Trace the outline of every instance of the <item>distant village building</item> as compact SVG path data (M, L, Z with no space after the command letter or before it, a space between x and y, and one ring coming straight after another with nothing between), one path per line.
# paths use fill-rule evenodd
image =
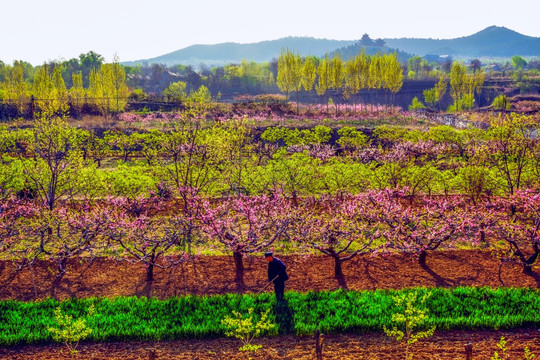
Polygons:
M374 41L370 38L368 34L367 33L362 36L363 37L359 40L358 44L361 46L373 46L375 45Z

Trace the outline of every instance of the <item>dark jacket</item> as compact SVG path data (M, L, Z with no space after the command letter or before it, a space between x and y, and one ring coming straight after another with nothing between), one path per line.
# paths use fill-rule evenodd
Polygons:
M268 281L272 281L278 274L280 276L274 281L285 281L289 278L286 272L286 267L284 263L280 260L279 259L274 257L273 260L268 263Z

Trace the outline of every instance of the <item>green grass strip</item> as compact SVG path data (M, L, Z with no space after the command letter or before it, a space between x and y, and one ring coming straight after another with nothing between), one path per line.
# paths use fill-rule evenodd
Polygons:
M382 332L383 325L392 326L391 315L398 311L392 297L409 291L432 292L425 305L428 310L429 321L425 326L435 325L438 330L468 330L520 328L540 326L540 290L520 288L502 288L497 289L464 287L451 289L438 288L432 289L421 288L401 290L310 292L306 293L286 292L286 305L277 306L273 294L233 294L209 296L188 296L159 300L155 298L133 297L71 299L60 302L50 299L34 302L0 301L0 347L26 344L49 343L52 339L47 327L55 324L53 310L59 306L63 312L75 318L85 316L90 305L94 303L95 313L86 323L93 330L88 340L97 342L110 341L186 339L222 337L225 330L220 321L234 310L244 313L252 306L258 314L272 307L271 319L279 325L279 332L301 335L311 334L318 328L324 333L353 332Z

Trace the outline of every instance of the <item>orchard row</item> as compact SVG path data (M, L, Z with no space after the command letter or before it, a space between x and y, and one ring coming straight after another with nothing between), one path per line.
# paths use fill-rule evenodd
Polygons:
M342 263L360 254L376 257L398 252L415 255L420 263L424 263L429 252L440 249L481 248L495 250L502 261L514 261L522 265L524 272L530 273L540 253L540 195L527 191L518 191L513 196L485 198L483 202L474 204L461 197L424 197L414 199L397 190L368 191L357 195L342 194L299 198L288 198L278 191L268 194L249 196L240 194L219 199L202 197L193 188L181 188L181 201L170 202L158 197L114 198L68 202L49 209L38 201L5 201L0 208L0 259L10 261L21 269L41 259L52 261L57 265L58 275L62 276L71 257L85 258L106 257L144 264L147 281L152 281L155 267L170 268L192 259L203 253L232 254L236 268L236 279L242 279L244 270L243 259L245 255L276 249L283 253L323 254L334 259L336 278L343 276Z
M0 153L2 160L0 171L0 197L6 199L14 196L40 199L51 210L57 203L73 198L96 198L110 196L134 197L155 194L164 197L179 197L178 189L185 187L197 189L199 195L218 197L236 194L257 195L278 191L291 198L322 194L359 193L372 189L402 188L410 195L465 195L474 203L484 196L514 194L517 190L538 188L540 176L540 144L537 137L538 125L531 117L512 114L492 118L490 127L486 130L471 128L460 130L447 126L435 126L427 130L415 130L386 126L364 129L347 126L336 129L323 125L302 129L277 126L260 129L250 124L248 119L217 122L177 117L164 118L161 130L130 129L101 131L79 129L70 125L62 118L55 117L36 120L34 127L26 129L0 128Z

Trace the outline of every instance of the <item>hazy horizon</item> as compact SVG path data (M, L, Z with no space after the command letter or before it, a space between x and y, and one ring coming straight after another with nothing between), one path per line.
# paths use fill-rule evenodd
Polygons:
M36 65L49 61L76 58L81 54L92 50L102 55L110 62L116 53L122 62L156 57L193 45L206 45L230 42L245 44L297 36L336 40L358 40L365 32L372 38L418 38L451 39L470 35L494 25L511 29L527 36L540 37L540 27L537 19L540 9L540 1L520 1L509 6L505 0L473 1L457 0L445 6L434 6L432 1L422 0L404 2L395 0L377 3L337 0L330 4L321 1L297 2L278 0L261 4L245 0L193 2L183 3L177 1L157 0L151 3L135 0L106 1L99 0L89 3L73 0L58 0L42 1L33 0L20 2L10 2L2 5L3 18L0 27L3 36L0 48L0 60L10 64L15 60L24 60Z

